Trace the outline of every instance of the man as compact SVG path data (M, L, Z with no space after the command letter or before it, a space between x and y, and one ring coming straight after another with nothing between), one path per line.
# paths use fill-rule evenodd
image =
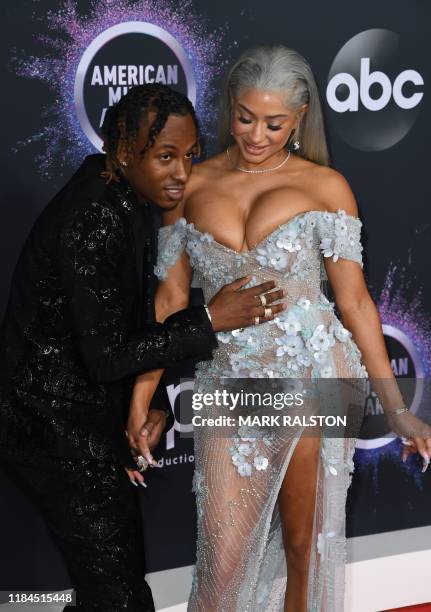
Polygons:
M150 201L165 209L180 203L198 144L197 123L192 105L184 96L162 85L135 86L107 115L104 126L106 156L90 156L38 218L25 245L13 277L10 298L2 329L0 395L0 465L35 500L66 560L80 610L112 612L123 609L146 612L154 610L151 592L146 582L139 508L123 466L136 468L124 431L134 377L142 372L173 365L186 358L209 359L216 342L214 331L244 327L254 319L258 294L274 287L272 283L238 292L244 280L223 288L208 307L192 307L172 315L162 324L154 322L154 250L151 230ZM159 439L169 413L166 392L161 387L142 423L152 429L152 446ZM213 329L207 313L223 323Z

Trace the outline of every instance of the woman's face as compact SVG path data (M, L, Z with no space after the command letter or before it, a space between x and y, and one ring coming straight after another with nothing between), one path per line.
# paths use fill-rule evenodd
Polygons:
M284 153L284 148L291 134L293 129L297 128L301 114L307 109L305 104L299 112L294 112L289 109L284 101L283 96L280 92L248 89L234 100L231 125L232 135L239 148L240 157L250 164L260 164L277 154Z

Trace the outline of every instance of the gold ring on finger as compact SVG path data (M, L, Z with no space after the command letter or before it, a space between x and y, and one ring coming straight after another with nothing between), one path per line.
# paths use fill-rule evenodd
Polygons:
M257 315L254 319L256 325L259 325L260 321L260 317L258 316Z
M264 317L267 318L271 317L272 315L272 309L270 308L264 308Z
M260 300L262 306L265 307L267 303L267 300L265 295L263 294L258 295L258 297Z

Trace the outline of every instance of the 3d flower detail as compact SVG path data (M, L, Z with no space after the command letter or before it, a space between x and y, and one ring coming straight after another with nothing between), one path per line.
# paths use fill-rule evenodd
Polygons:
M258 455L254 457L254 467L259 471L261 471L267 469L269 462L267 458L261 455Z

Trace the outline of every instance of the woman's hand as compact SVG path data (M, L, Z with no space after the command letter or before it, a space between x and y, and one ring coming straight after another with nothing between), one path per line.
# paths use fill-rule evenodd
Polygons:
M405 461L410 454L418 453L422 456L423 462L422 472L425 472L430 462L431 454L431 427L410 412L405 412L398 415L387 415L387 422L392 431L402 438L403 442L402 460Z

